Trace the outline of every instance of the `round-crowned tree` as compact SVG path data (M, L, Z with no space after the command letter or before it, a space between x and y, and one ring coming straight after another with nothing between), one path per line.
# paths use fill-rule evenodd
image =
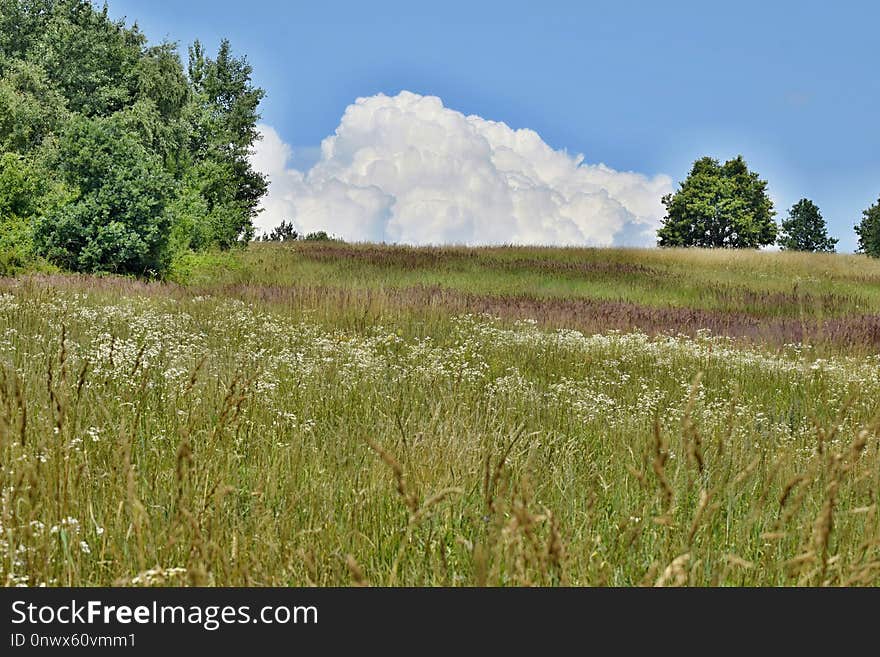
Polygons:
M774 214L773 205L766 191L767 182L750 170L741 155L721 165L717 159L705 157L695 162L687 178L674 194L666 195L662 200L666 208L666 215L658 232L658 246L665 247L753 248L774 243L778 229L773 219Z
M861 222L855 226L855 230L858 236L858 243L859 251L873 257L880 257L880 198L877 203L864 210Z
M793 205L789 212L788 218L782 222L778 243L781 249L785 250L815 252L834 252L838 240L828 236L826 223L818 207L811 200L804 198Z
M70 122L59 141L55 155L57 169L72 196L37 220L34 230L35 243L49 260L69 270L85 272L123 272L144 275L161 271L169 233L169 219L165 209L173 190L173 182L156 154L146 149L134 134L127 132L118 120L100 118L88 119L78 117Z

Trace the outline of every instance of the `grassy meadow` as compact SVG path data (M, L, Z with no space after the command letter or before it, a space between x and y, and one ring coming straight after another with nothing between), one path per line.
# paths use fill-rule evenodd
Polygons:
M750 252L509 248L427 249L334 243L255 244L242 253L192 257L176 264L172 283L47 274L0 278L0 580L8 585L880 585L880 439L880 262L859 256Z
M428 317L467 313L488 314L508 320L533 319L546 328L572 328L592 333L610 330L639 330L650 334L680 332L692 335L702 330L776 348L795 341L868 353L880 350L880 261L856 255L786 253L739 250L670 249L450 248L423 249L368 245L294 243L283 245L259 244L232 257L194 256L178 265L172 278L190 287L237 298L319 310L334 326L343 321L368 320L423 321Z

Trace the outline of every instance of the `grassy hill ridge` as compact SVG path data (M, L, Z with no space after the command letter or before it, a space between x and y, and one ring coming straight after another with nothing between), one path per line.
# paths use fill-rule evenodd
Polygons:
M832 343L849 349L880 348L880 262L858 255L687 249L600 249L521 247L415 247L361 244L295 242L278 244L258 244L246 251L229 256L200 258L177 276L191 286L270 301L320 306L325 297L332 313L348 308L354 315L448 313L478 312L513 319L536 319L542 326L573 328L593 332L611 329L694 334L699 329L774 346L805 341Z

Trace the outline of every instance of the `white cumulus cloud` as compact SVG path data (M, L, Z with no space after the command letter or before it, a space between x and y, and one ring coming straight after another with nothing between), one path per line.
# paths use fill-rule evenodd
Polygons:
M257 223L261 230L291 219L300 232L324 230L350 241L393 242L415 244L471 244L646 245L652 243L662 214L661 196L673 190L670 177L616 171L602 164L584 164L583 157L552 149L531 129L514 130L502 123L466 115L445 107L439 98L404 92L392 97L383 94L359 99L347 108L334 134L323 140L319 161L306 173L290 167L293 151L270 125L260 125L262 137L252 157L253 166L270 177L270 189Z

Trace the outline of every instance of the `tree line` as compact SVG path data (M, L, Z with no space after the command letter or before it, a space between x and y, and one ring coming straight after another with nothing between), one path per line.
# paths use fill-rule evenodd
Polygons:
M251 240L259 201L267 189L267 180L249 165L248 154L257 137L258 106L265 93L251 82L252 68L244 58L234 56L228 40L211 56L198 41L188 48L186 67L174 42L150 46L137 26L109 18L106 5L100 10L88 0L0 0L0 272L38 256L67 270L161 275L177 253L215 248L227 249Z
M185 65L175 42L150 45L137 25L110 19L106 5L99 10L90 0L0 0L0 274L42 260L70 271L162 276L178 255L210 249L229 249L252 241L259 202L267 190L267 179L251 167L248 155L259 136L256 128L263 91L252 83L252 68L244 57L236 57L225 39L213 56L197 41L187 49ZM805 198L794 205L780 227L774 221L775 213L766 184L739 156L722 164L709 156L697 160L677 191L662 198L666 212L657 240L660 247L756 248L775 243L785 250L833 251L836 245L816 204ZM866 210L857 230L860 251L880 258L880 201ZM285 221L262 239L274 241L331 239L324 231L301 236Z
M657 235L658 247L752 248L776 244L783 250L815 252L834 252L838 239L828 236L826 223L817 205L805 197L793 205L779 227L774 220L775 212L767 191L767 182L749 168L741 155L722 164L716 158L704 157L694 163L686 179L675 193L663 197L666 214ZM880 257L880 200L864 211L860 223L855 226L860 251L874 257Z
M337 242L341 240L330 235L325 231L318 231L302 234L297 231L292 221L282 220L280 224L256 239L256 241L271 242L286 242L295 241L318 242Z

